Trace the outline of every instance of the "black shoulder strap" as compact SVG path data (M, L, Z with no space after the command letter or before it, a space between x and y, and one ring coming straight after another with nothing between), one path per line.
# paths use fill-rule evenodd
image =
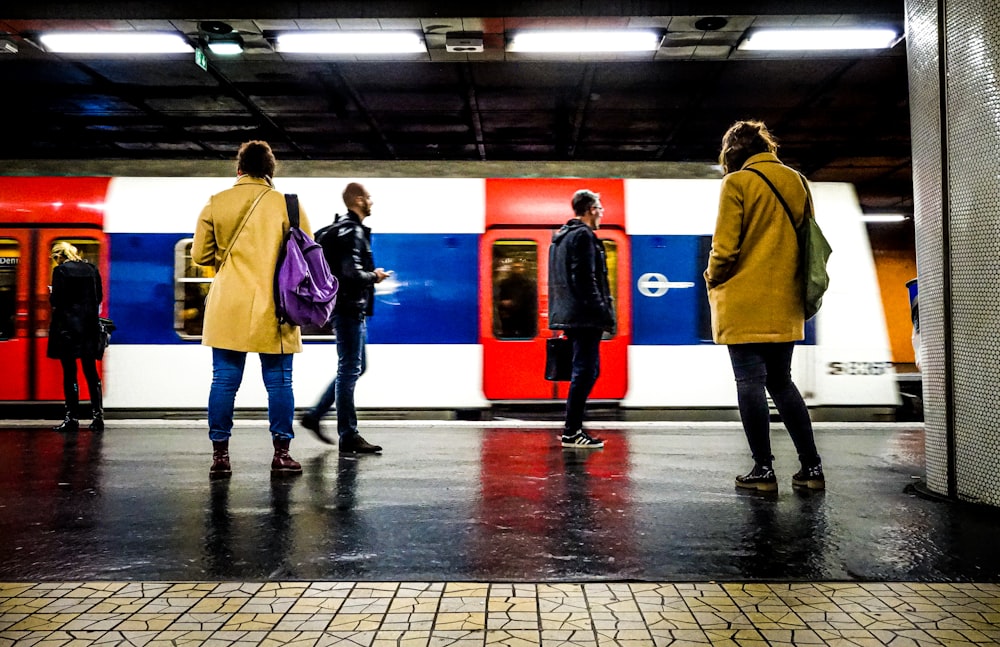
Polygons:
M290 225L293 228L299 228L300 224L299 207L297 194L285 194L286 207L289 219Z
M784 198L770 180L761 172L756 169L748 167L745 170L752 172L758 176L767 184L778 199L785 211L794 230L798 230L794 222L794 218L788 205Z

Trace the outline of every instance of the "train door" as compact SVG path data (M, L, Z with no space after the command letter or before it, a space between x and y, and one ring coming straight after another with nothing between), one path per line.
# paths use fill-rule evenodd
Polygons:
M39 228L14 226L0 234L0 366L4 367L4 379L0 381L0 401L63 401L61 366L58 361L46 358L48 332L51 316L49 293L53 263L49 257L53 243L64 241L72 243L85 259L98 266L105 281L105 299L107 282L107 266L104 234L98 228L80 227ZM81 400L90 398L84 380L80 378Z
M544 379L545 339L555 334L548 327L548 252L552 235L552 230L503 229L490 231L483 237L481 269L483 304L481 319L484 325L481 333L484 356L484 389L486 398L493 400L565 399L569 383L548 382ZM628 290L619 287L627 278L621 276L621 269L627 266L627 240L622 231L600 230L599 236L604 244L609 265L609 279L618 309L618 327L606 335L601 345L601 375L590 396L595 399L622 399L627 386L628 308L620 297L628 298Z
M621 180L552 180L512 179L487 181L487 229L481 240L480 257L480 338L483 351L483 388L486 399L512 401L562 400L567 396L569 382L549 382L544 379L545 340L555 334L548 327L548 255L553 232L572 216L569 199L577 189L588 188L601 194L606 216L598 235L606 249L611 290L616 302L617 326L601 343L601 374L591 394L591 399L616 400L626 395L628 373L627 358L631 335L630 251L624 228L624 192Z

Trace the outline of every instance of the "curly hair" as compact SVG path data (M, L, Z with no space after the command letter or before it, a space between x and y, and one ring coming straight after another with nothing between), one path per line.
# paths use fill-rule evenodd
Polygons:
M719 158L719 163L726 174L740 169L747 160L754 155L765 152L776 153L779 146L763 122L752 120L745 120L734 123L726 132L722 139L722 146Z
M276 160L271 148L267 142L259 140L252 140L241 145L237 154L237 168L238 172L258 178L273 178L276 166Z

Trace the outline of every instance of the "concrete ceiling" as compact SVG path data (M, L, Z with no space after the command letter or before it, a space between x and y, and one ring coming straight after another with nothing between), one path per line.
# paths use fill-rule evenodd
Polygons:
M18 51L0 56L0 83L6 90L0 111L5 126L4 160L231 160L238 144L253 137L269 140L282 160L413 160L603 162L715 161L722 133L735 119L763 119L780 139L780 156L815 180L853 182L867 211L912 211L911 146L905 41L888 50L820 55L752 55L735 48L747 31L756 27L877 24L903 29L903 0L736 2L538 2L480 6L451 2L394 2L198 3L118 2L7 3L0 11L0 32ZM245 51L236 58L209 57L206 71L190 55L120 58L50 54L36 45L38 33L49 30L163 30L183 33L193 45L213 36L217 21L225 23L243 38ZM506 53L505 40L514 30L535 27L655 27L665 35L659 50L639 55L546 56ZM295 56L274 51L273 35L280 30L415 29L424 35L427 53L386 58ZM455 53L445 50L448 32L482 32L482 53ZM706 26L703 17L724 18Z

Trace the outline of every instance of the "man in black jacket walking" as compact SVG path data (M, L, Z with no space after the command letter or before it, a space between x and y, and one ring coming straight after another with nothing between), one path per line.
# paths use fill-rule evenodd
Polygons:
M609 285L605 248L594 232L598 229L603 212L600 195L588 190L575 192L571 201L575 216L554 234L549 253L549 328L563 331L573 345L572 376L567 400L565 426L561 439L563 447L602 448L604 442L587 434L582 428L586 401L599 374L599 346L604 331L612 331L615 326L615 311Z
M335 403L337 411L337 424L341 453L379 453L383 447L369 443L359 434L354 397L356 382L366 369L366 318L373 314L374 298L374 285L388 277L389 273L375 266L370 244L371 230L362 223L370 215L373 202L370 195L360 183L349 183L343 193L343 200L348 209L346 214L336 216L333 224L317 235L332 273L338 278L339 288L333 319L338 355L337 375L314 408L302 416L301 424L315 433L323 441L332 443L321 430L320 421Z

